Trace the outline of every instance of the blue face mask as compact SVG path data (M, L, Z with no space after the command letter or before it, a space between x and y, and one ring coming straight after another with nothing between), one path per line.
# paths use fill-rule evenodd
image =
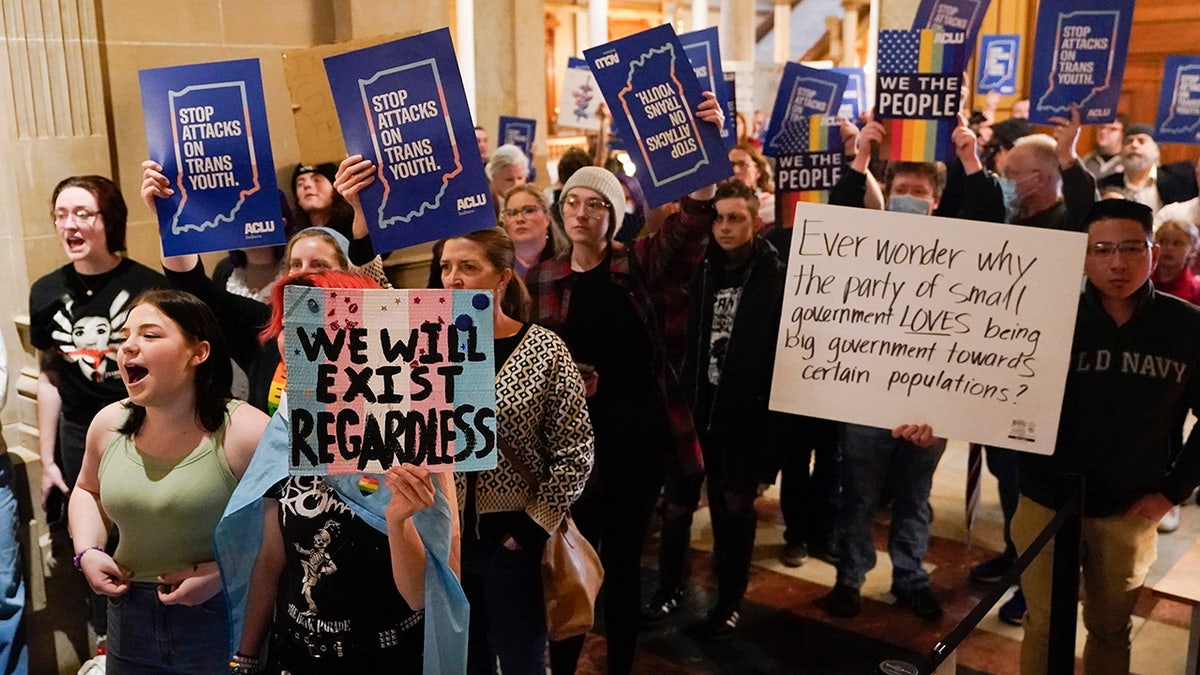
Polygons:
M1020 203L1020 197L1017 190L1018 181L1009 178L999 177L999 183L1002 191L1006 214L1005 222L1010 222L1017 214Z
M888 198L886 210L893 212L909 213L919 215L928 215L930 212L930 202L926 200L913 197L906 195L893 195Z

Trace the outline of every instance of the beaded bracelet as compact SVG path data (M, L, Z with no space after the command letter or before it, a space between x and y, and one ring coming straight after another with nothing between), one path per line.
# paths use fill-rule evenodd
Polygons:
M81 569L81 561L84 554L92 550L104 551L104 549L100 546L92 546L81 550L74 555L73 560L73 566L77 569Z
M235 653L231 658L229 665L231 675L250 674L259 673L261 669L260 661L258 658L246 656L240 653Z

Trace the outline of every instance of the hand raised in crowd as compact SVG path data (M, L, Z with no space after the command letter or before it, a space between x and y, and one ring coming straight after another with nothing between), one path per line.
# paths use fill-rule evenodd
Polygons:
M119 597L128 591L133 572L122 567L106 552L100 549L88 549L79 557L79 567L92 590L99 595L114 597Z
M1139 515L1154 523L1159 522L1163 517L1175 505L1161 493L1154 492L1142 496L1125 512L1124 517L1128 519Z
M856 143L857 149L854 159L851 164L852 169L866 175L873 152L873 146L882 146L886 132L882 124L873 120L873 114L869 112L863 116L867 121L858 134Z
M409 464L399 464L388 469L385 474L385 480L391 493L391 497L385 511L385 517L391 523L404 523L415 513L433 505L435 500L435 491L431 475L425 467Z
M159 588L157 594L160 601L166 605L198 606L213 597L223 588L218 566L215 561L194 564L189 567L158 577Z
M932 428L929 424L905 424L892 429L891 434L893 438L901 438L919 447L926 448L941 440L943 440L933 435Z
M983 167L977 151L978 140L976 133L970 129L968 120L966 115L960 111L957 116L958 123L952 134L951 139L955 146L956 153L962 165L966 175L972 175L980 171Z
M724 119L724 114L713 92L706 91L702 93L704 100L696 109L696 115L702 120L716 125L719 131L723 127Z
M164 199L172 196L174 192L167 177L163 174L161 165L151 160L147 160L141 163L143 170L143 180L140 193L143 202L153 213L156 209L155 199L160 198Z
M1081 127L1081 120L1078 106L1072 102L1070 107L1071 111L1070 118L1058 117L1051 117L1050 121L1054 124L1053 135L1056 140L1056 151L1059 161L1060 167L1065 169L1073 165L1078 159L1076 147Z
M859 135L859 128L847 118L840 117L836 118L839 124L839 135L842 142L845 154L850 157L856 156L856 149L857 139Z
M351 206L354 212L352 231L355 239L359 239L368 235L365 214L362 209L359 195L361 191L373 183L376 177L374 163L360 155L351 155L342 160L337 169L333 186L337 191Z

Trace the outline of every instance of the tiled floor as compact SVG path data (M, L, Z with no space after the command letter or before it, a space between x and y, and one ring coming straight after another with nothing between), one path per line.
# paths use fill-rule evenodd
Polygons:
M689 638L689 625L702 617L713 595L710 568L711 533L706 511L698 512L693 531L693 587L688 595L687 611L642 636L635 672L658 675L693 673L757 673L868 674L885 658L920 660L981 600L988 590L967 580L968 568L1002 548L1002 521L993 479L985 472L984 490L971 543L963 521L962 508L967 448L965 444L951 443L936 473L931 501L935 514L928 563L935 591L942 600L947 614L940 623L929 624L892 605L889 562L886 552L886 527L876 527L879 563L863 587L863 615L853 620L831 619L813 604L834 583L834 568L814 558L798 569L785 568L775 559L783 543L776 488L758 501L760 521L752 574L738 637L715 647ZM1182 673L1185 664L1190 613L1185 605L1155 598L1146 589L1134 614L1132 671L1140 674ZM962 644L942 672L1016 674L1022 629L1001 624L994 609ZM1159 536L1159 555L1147 583L1157 581L1200 534L1200 508L1192 504L1184 508L1182 527L1174 534ZM603 637L590 636L580 673L603 673ZM644 593L648 594L654 586L655 547L652 541L645 557ZM1077 656L1082 650L1084 628L1078 625Z

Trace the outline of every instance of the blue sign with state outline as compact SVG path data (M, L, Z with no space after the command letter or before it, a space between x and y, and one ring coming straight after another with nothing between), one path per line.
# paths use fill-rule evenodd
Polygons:
M1019 55L1020 38L1019 34L996 34L982 36L980 46L976 92L983 94L996 92L1002 95L1014 95L1016 91L1016 79Z
M728 122L721 130L721 136L728 149L737 143L735 125L730 111L732 104L732 93L726 82L721 60L718 31L715 26L701 30L682 34L678 37L694 69L694 73L704 89L713 92L724 109Z
M762 151L765 156L777 157L783 154L793 154L785 148L789 127L808 124L808 118L814 115L837 115L842 104L844 92L847 88L848 78L845 74L831 70L819 70L789 61L785 66L773 109L763 135Z
M656 207L728 177L733 173L724 142L717 127L698 118L694 112L703 100L704 87L696 80L693 67L672 27L666 24L584 51L584 55L612 113L612 121L637 168L637 176L649 204Z
M495 226L495 216L481 158L476 150L474 128L449 31L445 28L323 59L348 154L359 154L375 163L376 181L359 193L374 248L382 252Z
M1051 117L1068 117L1072 103L1079 106L1082 124L1105 124L1116 118L1132 21L1134 0L1044 0L1039 6L1035 38L1030 99L1030 124L1051 124Z
M1159 143L1170 142L1192 144L1200 144L1200 56L1192 55L1168 55L1166 62L1164 76L1162 80L1160 98L1156 120L1156 139Z
M242 60L140 70L139 79L150 159L160 164L174 191L172 197L157 200L156 209L164 255L169 256L275 245L286 241L263 95L259 60Z

